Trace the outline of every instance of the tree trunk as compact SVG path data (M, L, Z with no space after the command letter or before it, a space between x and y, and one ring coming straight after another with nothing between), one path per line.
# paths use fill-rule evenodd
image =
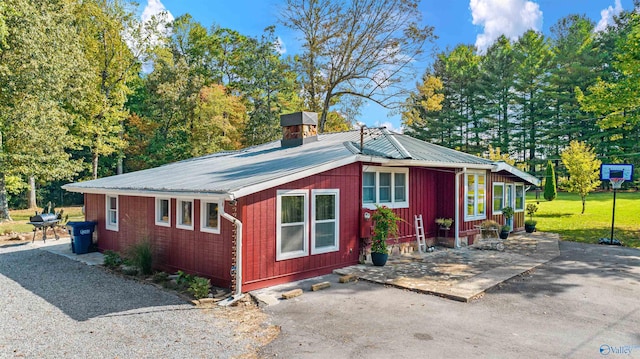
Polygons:
M584 214L585 210L585 208L586 196L583 196L581 197L582 201L582 210L581 214Z
M4 172L0 172L0 222L12 221L12 219L9 212L7 195L5 183L5 176Z
M93 179L97 179L98 177L98 164L99 156L98 154L94 152L93 154L92 161L92 169Z
M30 209L34 209L38 207L37 205L36 194L35 177L30 175L29 180L29 197L28 204Z

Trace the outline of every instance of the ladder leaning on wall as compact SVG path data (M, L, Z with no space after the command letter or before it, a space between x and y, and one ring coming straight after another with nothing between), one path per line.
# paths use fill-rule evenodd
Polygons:
M416 232L416 237L418 248L419 253L425 253L427 250L426 240L425 238L423 221L422 216L422 214L418 215L414 215L414 219Z

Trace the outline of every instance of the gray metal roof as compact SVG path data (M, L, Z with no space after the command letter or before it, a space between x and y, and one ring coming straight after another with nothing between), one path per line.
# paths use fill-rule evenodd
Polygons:
M382 129L367 129L364 138L364 149L360 155L360 131L352 131L317 135L319 140L295 147L281 148L280 140L236 151L213 154L135 172L93 180L68 184L62 187L69 191L93 193L114 192L193 194L226 195L237 197L303 177L364 159L358 156L364 155L374 158L417 161L425 165L431 163L435 166L444 164L453 165L457 164L486 166L494 163L488 160L436 145Z

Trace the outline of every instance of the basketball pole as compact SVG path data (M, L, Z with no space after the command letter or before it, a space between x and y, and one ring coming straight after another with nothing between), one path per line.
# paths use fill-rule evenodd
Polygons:
M613 244L614 236L614 231L615 215L616 201L616 197L617 189L615 188L613 188L613 201L612 220L611 231L610 240L610 244Z

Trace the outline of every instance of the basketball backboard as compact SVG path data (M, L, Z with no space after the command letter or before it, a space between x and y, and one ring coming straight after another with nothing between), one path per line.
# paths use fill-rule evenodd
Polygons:
M609 180L612 178L622 178L626 181L631 181L633 176L633 164L602 164L600 171L600 180Z

